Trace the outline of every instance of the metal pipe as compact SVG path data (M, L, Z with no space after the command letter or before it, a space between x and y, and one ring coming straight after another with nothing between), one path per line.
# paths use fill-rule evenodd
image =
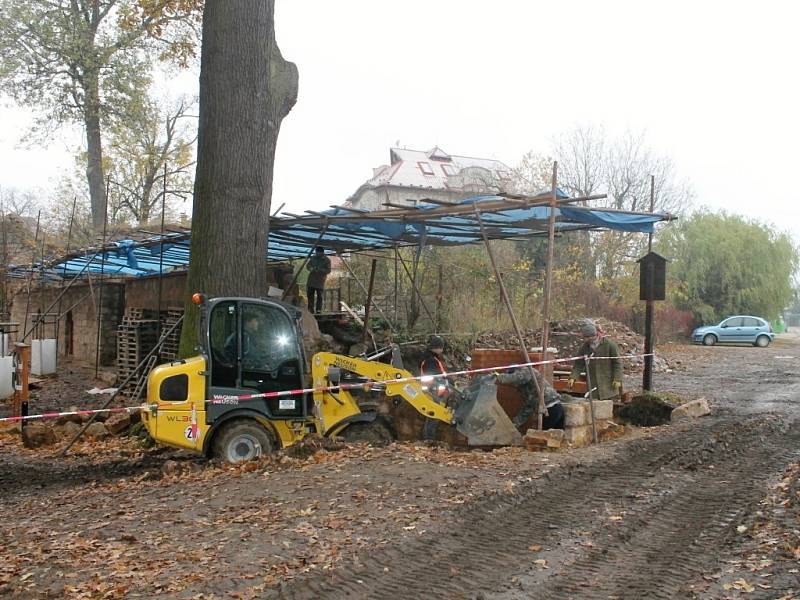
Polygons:
M29 274L27 285L27 294L26 307L24 319L23 331L27 330L28 316L30 308L30 298L32 281L36 255L36 244L38 241L41 211L40 209L37 215L37 220L35 232L34 247L32 254L31 270Z
M583 356L586 370L586 374L588 394L588 398L590 406L590 411L592 431L593 441L594 445L598 443L598 438L596 426L595 410L593 402L593 394L594 390L592 387L592 381L590 373L590 364L591 356Z
M480 211L476 203L474 209L484 240L485 246L501 292L502 299L505 304L519 341L521 350L526 363L532 362L529 355L521 329L518 322L505 286L495 261L494 255L484 229ZM543 421L543 416L546 412L546 407L544 401L543 391L532 367L528 365L528 369L539 399L539 403L537 419L537 428L542 431Z
M161 245L159 251L159 272L158 287L157 310L157 326L158 338L160 338L162 328L161 323L162 298L163 282L163 266L164 244L165 209L165 203L167 184L167 165L165 161L164 168L162 195L162 203L160 235L161 239Z
M95 378L97 378L99 373L99 364L101 337L103 298L104 283L103 281L106 252L103 252L101 256L101 265L99 282L97 319L96 344L95 373ZM101 248L105 246L106 240L108 216L108 204L109 180L107 183L105 208L102 241Z
M554 161L552 174L550 211L548 223L548 246L546 262L546 274L544 288L544 294L542 318L542 360L547 361L548 357L549 336L550 330L549 326L552 284L552 277L554 254L555 232L555 215L557 204L557 185L558 163Z
M69 255L70 249L74 218L77 201L77 196L74 196L74 199L69 223L68 230L68 238L65 253ZM58 355L59 336L60 324L60 319L62 304L63 294L60 294L58 302L57 314L59 315L56 320L55 326L56 356ZM62 276L60 283L60 292L64 287L64 279ZM66 272L66 262L64 268L64 272Z
M367 335L370 331L370 324L369 320L370 316L370 309L374 300L373 296L375 277L377 266L377 260L373 259L371 263L371 267L368 288L365 307L364 328L362 336L362 343L366 340Z

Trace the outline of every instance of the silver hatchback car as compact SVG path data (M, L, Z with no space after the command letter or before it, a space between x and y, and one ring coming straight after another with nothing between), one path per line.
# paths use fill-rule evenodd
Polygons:
M768 322L761 318L752 316L733 316L725 319L717 325L705 326L695 329L692 334L692 342L710 346L720 343L750 343L759 347L767 347L774 340L774 334Z

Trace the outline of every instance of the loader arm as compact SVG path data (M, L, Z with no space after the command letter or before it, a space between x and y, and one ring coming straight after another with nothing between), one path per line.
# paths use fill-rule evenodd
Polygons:
M410 372L390 365L332 353L316 353L311 362L313 388L326 388L337 384L331 378L332 369L339 369L375 381L403 380L396 383L385 383L385 395L390 396L400 396L415 408L421 415L450 424L455 424L455 415L451 409L435 402L433 398L414 377ZM338 429L342 427L344 420L359 412L357 402L346 388L335 391L314 391L314 400L315 412L320 422L323 434L336 434Z

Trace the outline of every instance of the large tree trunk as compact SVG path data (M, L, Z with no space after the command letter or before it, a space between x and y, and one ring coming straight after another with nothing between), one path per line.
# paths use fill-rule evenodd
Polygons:
M277 46L274 29L274 0L207 0L204 7L200 82L198 148L193 208L191 254L187 286L186 317L182 328L181 356L193 354L196 343L197 310L190 302L190 294L261 296L266 294L266 256L275 149L281 123L297 99L298 75L295 65L284 60Z
M99 83L96 76L88 76L85 86L84 123L86 132L87 144L87 164L86 173L89 186L92 220L95 230L101 230L103 226L106 207L106 193L102 160L102 145L100 123L100 108Z

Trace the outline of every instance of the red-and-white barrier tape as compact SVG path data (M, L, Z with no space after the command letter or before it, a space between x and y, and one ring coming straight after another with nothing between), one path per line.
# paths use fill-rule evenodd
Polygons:
M207 401L211 404L235 404L241 401L276 398L319 392L327 392L354 389L361 389L375 385L382 385L422 381L429 382L435 379L448 377L486 373L524 367L573 362L580 360L605 360L639 358L647 356L654 356L654 353L645 354L627 355L616 357L587 357L583 356L543 361L536 361L473 369L455 371L439 374L424 375L378 381L368 380L364 382L331 386L259 393L239 395L219 395Z
M330 386L238 395L218 395L206 402L210 404L237 404L242 401L287 397L318 392L329 392L353 389L361 389L382 385L404 383L414 381L429 382L439 378L488 373L523 367L531 367L548 364L570 363L580 360L601 360L642 358L648 356L655 356L654 352L647 354L635 354L616 357L576 357L519 363L474 369L469 369L438 374L416 376L378 381L369 380L358 383L345 383L334 386ZM52 412L34 415L0 418L0 422L17 422L31 420L58 418L64 416L84 416L101 413L110 413L129 412L154 405L144 405L126 407L99 409L92 409L62 412Z
M33 415L0 418L0 422L17 422L30 420L58 418L64 416L89 416L94 414L109 413L131 412L140 409L141 405L134 407L121 407L101 409L91 409L71 411L61 412L51 412Z

